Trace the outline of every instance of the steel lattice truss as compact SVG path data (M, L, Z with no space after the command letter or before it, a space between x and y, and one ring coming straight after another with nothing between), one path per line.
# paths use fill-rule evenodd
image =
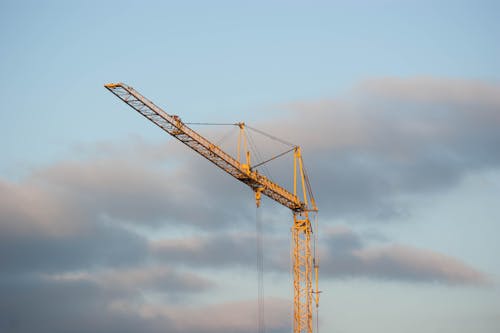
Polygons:
M256 171L245 170L237 160L226 153L216 145L200 135L183 123L178 116L168 114L149 100L143 96L131 87L121 83L104 85L106 88L138 112L186 145L231 175L249 186L255 191L259 189L265 195L294 211L302 211L306 209L306 206L299 198Z
M294 332L300 333L305 332L312 332L312 269L313 269L310 243L311 233L311 228L310 221L307 215L301 217L299 213L294 213L294 224L292 228L292 234L293 250L292 255L294 282Z

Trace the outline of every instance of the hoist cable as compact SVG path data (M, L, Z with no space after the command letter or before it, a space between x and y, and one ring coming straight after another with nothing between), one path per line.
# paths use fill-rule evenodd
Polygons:
M258 299L258 309L257 313L258 321L258 333L265 333L265 315L264 292L264 268L263 245L263 235L262 220L260 210L258 206L256 209L256 232L257 262L257 277Z
M319 309L317 306L316 311L316 333L319 333Z

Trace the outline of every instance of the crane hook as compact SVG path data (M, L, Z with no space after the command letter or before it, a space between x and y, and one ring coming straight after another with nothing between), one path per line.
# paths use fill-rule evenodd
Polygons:
M260 207L261 196L261 192L265 189L263 187L259 187L254 189L255 193L255 197L256 203L257 208Z

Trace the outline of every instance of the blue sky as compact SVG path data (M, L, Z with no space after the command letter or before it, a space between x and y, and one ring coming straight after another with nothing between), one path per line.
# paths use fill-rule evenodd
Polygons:
M320 329L331 332L383 331L388 332L497 332L500 325L499 251L498 198L500 191L500 63L500 5L494 1L346 1L312 2L258 1L114 2L90 1L0 1L0 130L2 137L0 164L0 262L5 267L0 274L0 326L8 331L75 332L141 331L204 332L249 332L255 329L251 314L256 309L256 287L253 234L255 215L251 193L126 107L102 87L104 83L121 81L131 85L157 104L186 121L234 122L243 120L302 146L320 209L322 263ZM269 332L289 332L290 279L287 268L289 213L265 200L266 290ZM285 164L276 164L272 173L283 179ZM201 131L219 138L225 130ZM56 315L65 309L66 320ZM84 327L90 317L93 325Z

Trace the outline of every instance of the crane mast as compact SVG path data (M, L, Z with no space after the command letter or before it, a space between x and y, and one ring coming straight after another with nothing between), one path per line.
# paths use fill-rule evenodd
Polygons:
M317 212L317 208L303 164L300 147L294 146L294 175L293 194L252 168L250 164L250 153L246 151L245 162L240 162L240 143L245 126L244 122L236 124L240 127L240 134L238 148L238 157L234 158L219 147L187 126L178 116L169 114L131 87L123 83L110 83L103 86L128 105L171 135L204 157L235 178L249 186L254 192L257 206L260 205L261 193L293 211L292 242L292 255L294 294L294 312L293 325L294 333L312 333L312 308L313 294L317 308L319 299L318 282L318 266L313 257L311 250L311 241L312 227L309 216L309 212ZM315 289L313 290L312 281L313 273L315 277ZM302 192L302 199L297 192Z

